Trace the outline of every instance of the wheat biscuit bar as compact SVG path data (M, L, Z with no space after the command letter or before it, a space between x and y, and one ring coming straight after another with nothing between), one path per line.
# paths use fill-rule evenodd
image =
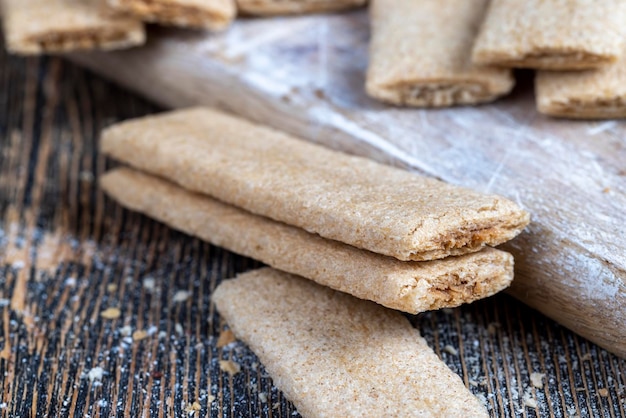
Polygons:
M126 207L154 218L174 228L237 253L254 258L276 268L311 279L321 284L391 308L411 313L456 306L490 296L509 286L513 278L513 258L509 253L491 248L467 255L426 262L405 262L323 238L300 229L253 214L203 195L190 192L165 180L127 168L118 168L104 175L100 183L105 192Z
M366 82L366 91L371 97L391 104L424 107L438 107L489 102L510 92L514 85L514 79L510 70L473 64L471 60L471 50L477 30L487 5L487 0L423 0L417 1L395 0L372 0L370 7L372 33L370 47L370 59Z
M624 21L626 21L626 3L620 0L589 1L585 0L492 0L486 17L475 43L473 53L474 62L480 64L555 70L574 70L596 68L616 61L624 49Z
M109 4L115 9L132 15L142 20L166 25L214 30L220 30L226 28L232 21L236 14L235 0L108 0Z
M103 152L140 170L166 178L189 190L204 194L254 213L317 233L324 237L403 260L426 260L478 251L486 245L497 245L516 236L529 223L529 215L514 203L501 197L482 194L361 158L340 153L211 109L195 108L146 117L114 125L103 132L100 145Z
M487 417L486 410L464 385L460 378L441 361L419 334L401 314L279 271L266 268L242 274L235 279L223 281L213 293L212 298L221 316L226 320L236 337L246 343L257 355L278 387L305 417L398 417L402 416L447 417Z
M145 28L139 20L113 15L102 0L2 0L2 17L7 49L11 52L21 54L59 53L77 50L94 49L118 49L140 45L145 42Z
M599 69L575 72L554 72L542 71L538 72L535 80L537 109L542 113L553 116L582 119L603 119L626 118L626 56L617 62Z
M241 13L260 16L269 15L301 14L306 13L316 13L337 11L364 6L367 0L237 0L238 9Z

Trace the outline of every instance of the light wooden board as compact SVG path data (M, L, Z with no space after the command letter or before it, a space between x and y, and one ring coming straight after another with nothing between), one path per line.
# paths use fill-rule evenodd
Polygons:
M516 255L516 281L510 292L521 300L618 355L626 356L626 127L622 122L575 122L550 119L535 112L531 75L525 74L511 97L491 105L443 110L417 110L388 107L366 98L363 87L367 58L368 25L365 11L338 15L249 20L238 21L229 31L218 35L172 30L154 30L146 47L129 51L75 55L70 58L131 88L170 108L202 103L222 108L329 146L402 166L452 183L510 197L533 213L533 222L528 231L507 247Z

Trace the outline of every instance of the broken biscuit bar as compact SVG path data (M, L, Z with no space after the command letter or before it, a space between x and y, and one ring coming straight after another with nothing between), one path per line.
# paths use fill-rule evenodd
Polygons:
M488 245L495 246L511 239L522 231L529 221L529 215L516 204L499 196L487 195L377 163L368 159L346 155L296 138L281 132L206 108L192 108L127 121L113 126L103 132L100 145L103 152L142 171L168 179L188 190L204 194L259 215L265 216L350 245L407 261L431 260L478 251Z
M253 214L203 195L190 192L165 180L127 168L120 168L105 174L99 181L104 191L124 206L152 217L174 228L240 254L251 257L276 268L311 279L321 284L391 308L411 313L456 306L490 296L508 287L513 278L513 257L504 251L488 248L476 253L426 262L405 262L320 237L295 227Z
M514 85L514 79L510 70L472 64L471 59L471 50L476 32L484 13L487 4L487 0L423 0L417 1L395 0L372 0L370 7L372 34L370 48L370 61L367 74L366 89L369 96L391 104L422 107L439 107L489 102L510 92Z
M267 268L241 274L238 278L222 282L213 293L212 300L236 337L244 342L254 351L269 373L274 383L305 417L392 417L409 416L432 417L487 417L486 411L478 400L464 385L461 379L442 362L406 318L399 313L389 310L370 302L357 299L295 276Z

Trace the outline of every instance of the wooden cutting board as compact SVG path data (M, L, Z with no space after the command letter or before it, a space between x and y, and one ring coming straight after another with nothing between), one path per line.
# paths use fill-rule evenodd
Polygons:
M249 20L240 20L227 32L217 35L186 31L152 30L148 46L123 52L79 54L70 58L170 108L201 104L216 106L334 148L362 155L485 192L506 195L529 210L534 219L527 231L506 247L516 255L516 279L510 292L521 300L617 355L626 356L626 126L622 121L578 122L550 119L535 112L531 73L520 73L518 86L511 96L492 105L441 110L400 109L380 104L366 97L363 87L367 62L368 22L364 11L338 15Z

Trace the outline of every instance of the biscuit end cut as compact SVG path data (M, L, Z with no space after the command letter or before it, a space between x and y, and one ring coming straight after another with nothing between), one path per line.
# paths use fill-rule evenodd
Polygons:
M620 96L606 98L568 98L557 100L552 100L549 98L537 98L537 109L541 113L549 116L582 120L587 119L591 120L598 119L621 119L626 118L626 97Z
M460 105L470 105L491 102L510 92L514 84L512 77L510 81L495 89L487 83L476 80L459 82L448 80L443 80L431 82L403 82L390 85L367 84L367 92L372 97L388 103L402 106L423 107L432 107L436 108Z
M530 214L513 203L505 199L498 199L494 211L482 219L478 218L471 222L466 222L462 219L454 219L454 222L450 222L449 227L434 240L426 243L428 239L423 230L432 230L441 222L436 219L431 221L431 227L416 228L412 238L414 248L422 248L429 247L431 250L423 250L395 256L404 261L424 261L441 259L450 256L458 256L479 251L488 246L493 247L500 245L514 238L522 232L530 222Z
M429 262L435 270L428 278L428 289L420 289L416 281L415 287L407 286L405 295L401 295L400 301L405 300L411 305L410 309L399 309L403 311L415 314L431 310L456 307L492 296L504 290L510 286L514 277L514 257L509 253L491 248L487 248L479 253L456 257L459 264L453 267L449 264L449 258L444 261L438 260Z
M217 31L226 29L232 22L236 14L236 8L233 0L207 1L205 6L200 6L193 4L186 4L182 2L175 2L164 0L109 0L109 5L114 9L131 15L144 21L165 25Z
M367 0L284 0L237 0L238 8L241 13L249 15L263 16L282 15L289 15L311 13L323 13L340 11L363 6Z

